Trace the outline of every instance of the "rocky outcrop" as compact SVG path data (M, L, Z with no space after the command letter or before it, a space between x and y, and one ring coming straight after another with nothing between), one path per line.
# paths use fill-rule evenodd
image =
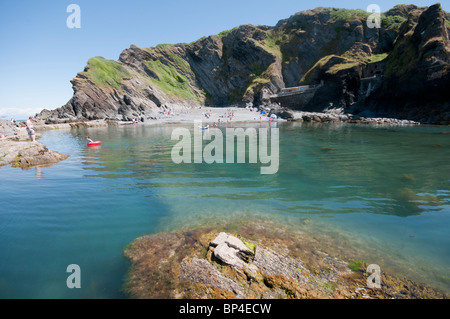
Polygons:
M405 118L427 123L444 124L450 124L450 102L446 91L450 85L450 59L449 24L445 12L441 10L439 4L428 7L420 16L411 15L402 27L393 50L386 59L387 62L385 76L379 89L372 93L365 106L361 106L361 109L367 109L382 113L393 113Z
M13 136L17 131L20 126L18 123L15 124L10 121L0 119L0 132L1 136Z
M46 146L38 142L29 142L5 140L6 141L0 141L0 166L11 165L14 167L18 167L25 169L37 166L48 166L59 162L69 157L68 155L64 155L52 150L48 150Z
M289 120L294 121L320 123L349 123L360 124L383 125L405 126L408 125L420 125L420 122L410 120L391 118L376 117L376 114L368 114L362 117L362 114L356 115L351 114L343 112L343 109L331 109L324 112L306 112L302 111L294 112L293 111L292 116Z
M85 70L77 75L72 81L74 92L73 98L64 106L54 111L43 110L40 117L51 121L72 119L91 119L130 120L137 117L149 117L168 108L180 108L199 105L223 106L233 104L256 106L270 104L269 96L278 93L282 88L296 86L300 84L317 84L323 81L324 85L310 98L292 108L307 111L321 112L332 105L356 113L368 110L379 115L397 116L434 123L449 123L448 106L445 89L449 84L448 72L449 68L448 16L438 4L426 8L409 5L400 5L382 14L382 28L368 28L366 21L369 13L361 10L322 8L300 12L280 22L275 27L244 25L188 44L162 45L152 48L141 48L134 45L122 52L118 61L106 60L100 57L89 60ZM366 81L371 76L379 77L380 81Z
M227 299L296 298L441 298L447 297L438 291L406 279L395 277L384 271L380 290L367 287L367 265L361 260L345 261L342 256L338 258L318 249L319 244L316 239L306 237L303 232L288 231L282 226L257 220L257 224L246 221L245 225L222 225L221 229L231 228L239 232L232 234L209 228L196 228L177 232L163 233L138 238L125 249L124 253L131 263L124 290L133 298Z
M406 19L400 26L396 37L392 44L392 48L377 56L370 53L373 47L365 46L357 42L354 47L340 56L333 55L324 58L312 68L303 80L315 81L324 80L325 84L310 102L302 109L308 111L323 111L331 101L335 106L343 107L349 112L356 114L361 113L373 116L396 117L419 121L423 123L446 124L450 123L450 104L444 89L450 85L449 71L450 67L449 25L444 10L438 4L425 8L418 8L414 6L398 6L387 13L388 18L397 15ZM372 67L372 74L366 71ZM377 68L379 72L373 72Z

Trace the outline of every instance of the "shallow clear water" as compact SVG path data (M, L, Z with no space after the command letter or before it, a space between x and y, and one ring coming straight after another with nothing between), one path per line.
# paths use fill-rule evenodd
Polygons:
M365 249L365 255L355 256L450 293L450 233L450 136L448 127L378 127L351 125L316 125L284 124L280 127L280 169L276 175L260 175L260 164L174 164L169 154L175 142L170 139L174 126L109 127L46 132L41 140L50 149L72 155L69 159L50 167L22 170L5 167L0 168L0 298L123 298L121 290L128 264L122 254L123 248L140 235L204 224L212 221L245 218L253 216L278 220L294 226L308 219L310 232L339 233ZM67 289L68 264L78 264L81 268L82 289ZM84 139L87 134L103 142L101 149L87 149Z

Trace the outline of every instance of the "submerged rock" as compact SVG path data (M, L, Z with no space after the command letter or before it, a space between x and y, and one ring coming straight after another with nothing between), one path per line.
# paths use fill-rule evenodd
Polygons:
M236 266L240 267L244 265L244 262L238 257L239 250L233 248L228 246L226 243L223 243L219 245L214 249L214 256L216 257L223 262L227 264L232 266Z
M222 225L220 230L233 229L233 235L212 228L201 228L169 233L162 233L138 238L124 250L124 254L132 262L124 290L133 298L173 298L206 299L219 298L223 299L299 298L446 298L446 295L432 288L421 285L409 280L399 278L383 272L381 289L372 289L367 287L366 264L360 260L361 266L357 269L351 269L352 261L328 254L313 248L318 244L314 239L305 237L302 233L288 233L278 225L264 224L260 221L253 226L248 222L236 230L236 225ZM254 244L254 250L247 247L249 243Z
M229 293L230 297L243 298L244 294L243 287L232 280L222 275L219 270L206 260L197 258L189 259L184 259L180 265L180 280L204 285L219 289Z

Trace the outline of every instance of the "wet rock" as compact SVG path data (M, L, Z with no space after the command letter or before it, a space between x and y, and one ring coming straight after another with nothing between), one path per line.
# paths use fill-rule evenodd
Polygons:
M211 242L211 246L216 247L214 250L214 256L226 264L239 267L239 268L243 266L245 262L247 262L253 253L242 241L235 237L222 232Z
M259 269L256 265L252 263L247 265L246 265L244 269L244 272L247 277L253 280L257 280L256 281L260 280L261 276L259 279L258 276Z
M272 108L270 111L269 116L273 114L274 114L278 117L277 118L286 120L291 121L289 120L294 120L294 111L291 110L291 109L280 107L276 107L278 108Z
M233 248L228 246L226 243L220 243L214 250L214 256L223 262L229 265L234 266L241 267L244 265L244 261L240 259L238 255L239 251L239 250Z
M301 262L293 258L288 255L284 255L276 252L272 250L265 248L258 247L256 250L255 257L253 261L254 265L261 270L264 274L268 276L275 275L282 275L288 278L293 279L300 283L307 283L306 277L301 273L304 272L309 273L303 266Z
M203 259L196 258L192 258L191 260L186 259L181 262L180 267L180 275L179 277L181 281L185 281L193 283L198 283L225 290L232 292L235 296L235 297L240 299L244 297L243 288L231 279L227 278L221 274L219 270L207 261Z
M0 166L5 165L11 165L14 167L18 167L25 169L37 166L46 166L57 163L69 157L69 155L64 155L54 151L48 150L44 144L37 142L27 142L5 141L0 141Z
M384 270L381 289L372 289L367 287L366 263L361 262L361 271L351 270L347 261L314 248L318 243L315 239L309 238L300 232L288 232L279 225L269 224L260 221L256 224L246 220L245 225L238 227L239 238L248 238L244 234L251 235L255 253L251 260L245 261L240 258L236 261L239 242L235 242L232 247L228 245L238 238L211 228L201 228L169 233L161 233L136 239L124 252L131 262L126 290L133 298L188 298L192 299L217 298L249 298L253 299L270 298L442 298L447 295L409 280L394 277ZM230 264L219 262L214 253L223 249L233 254ZM225 230L229 227L236 231L235 224L228 225L222 224L219 229Z
M214 247L218 246L221 244L226 243L228 246L244 253L252 253L251 251L242 241L235 237L222 232L212 241L211 240L211 245Z

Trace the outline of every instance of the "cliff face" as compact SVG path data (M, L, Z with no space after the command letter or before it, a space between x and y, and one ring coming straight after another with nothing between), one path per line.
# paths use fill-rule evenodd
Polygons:
M450 124L450 96L447 91L450 86L450 59L449 24L446 20L447 16L437 4L430 7L420 15L411 15L401 29L398 38L392 51L386 59L386 66L385 77L379 88L372 94L365 107L376 112L391 112L403 117L425 122L444 124Z
M449 17L438 4L427 8L419 8L413 5L396 6L382 15L382 28L368 29L366 21L370 13L360 10L318 8L298 13L280 22L274 27L245 25L188 44L160 45L154 48L141 48L133 45L122 52L118 61L106 60L100 57L90 59L85 69L72 80L74 96L66 105L54 111L43 110L41 117L51 119L71 119L75 118L128 120L138 116L146 116L165 108L186 105L202 105L223 106L231 104L251 105L270 104L269 95L278 93L282 88L296 86L300 84L316 84L323 80L324 84L307 105L299 105L298 109L321 111L332 105L356 112L385 113L409 118L442 123L450 121L445 90L449 83ZM378 76L377 80L366 79Z

